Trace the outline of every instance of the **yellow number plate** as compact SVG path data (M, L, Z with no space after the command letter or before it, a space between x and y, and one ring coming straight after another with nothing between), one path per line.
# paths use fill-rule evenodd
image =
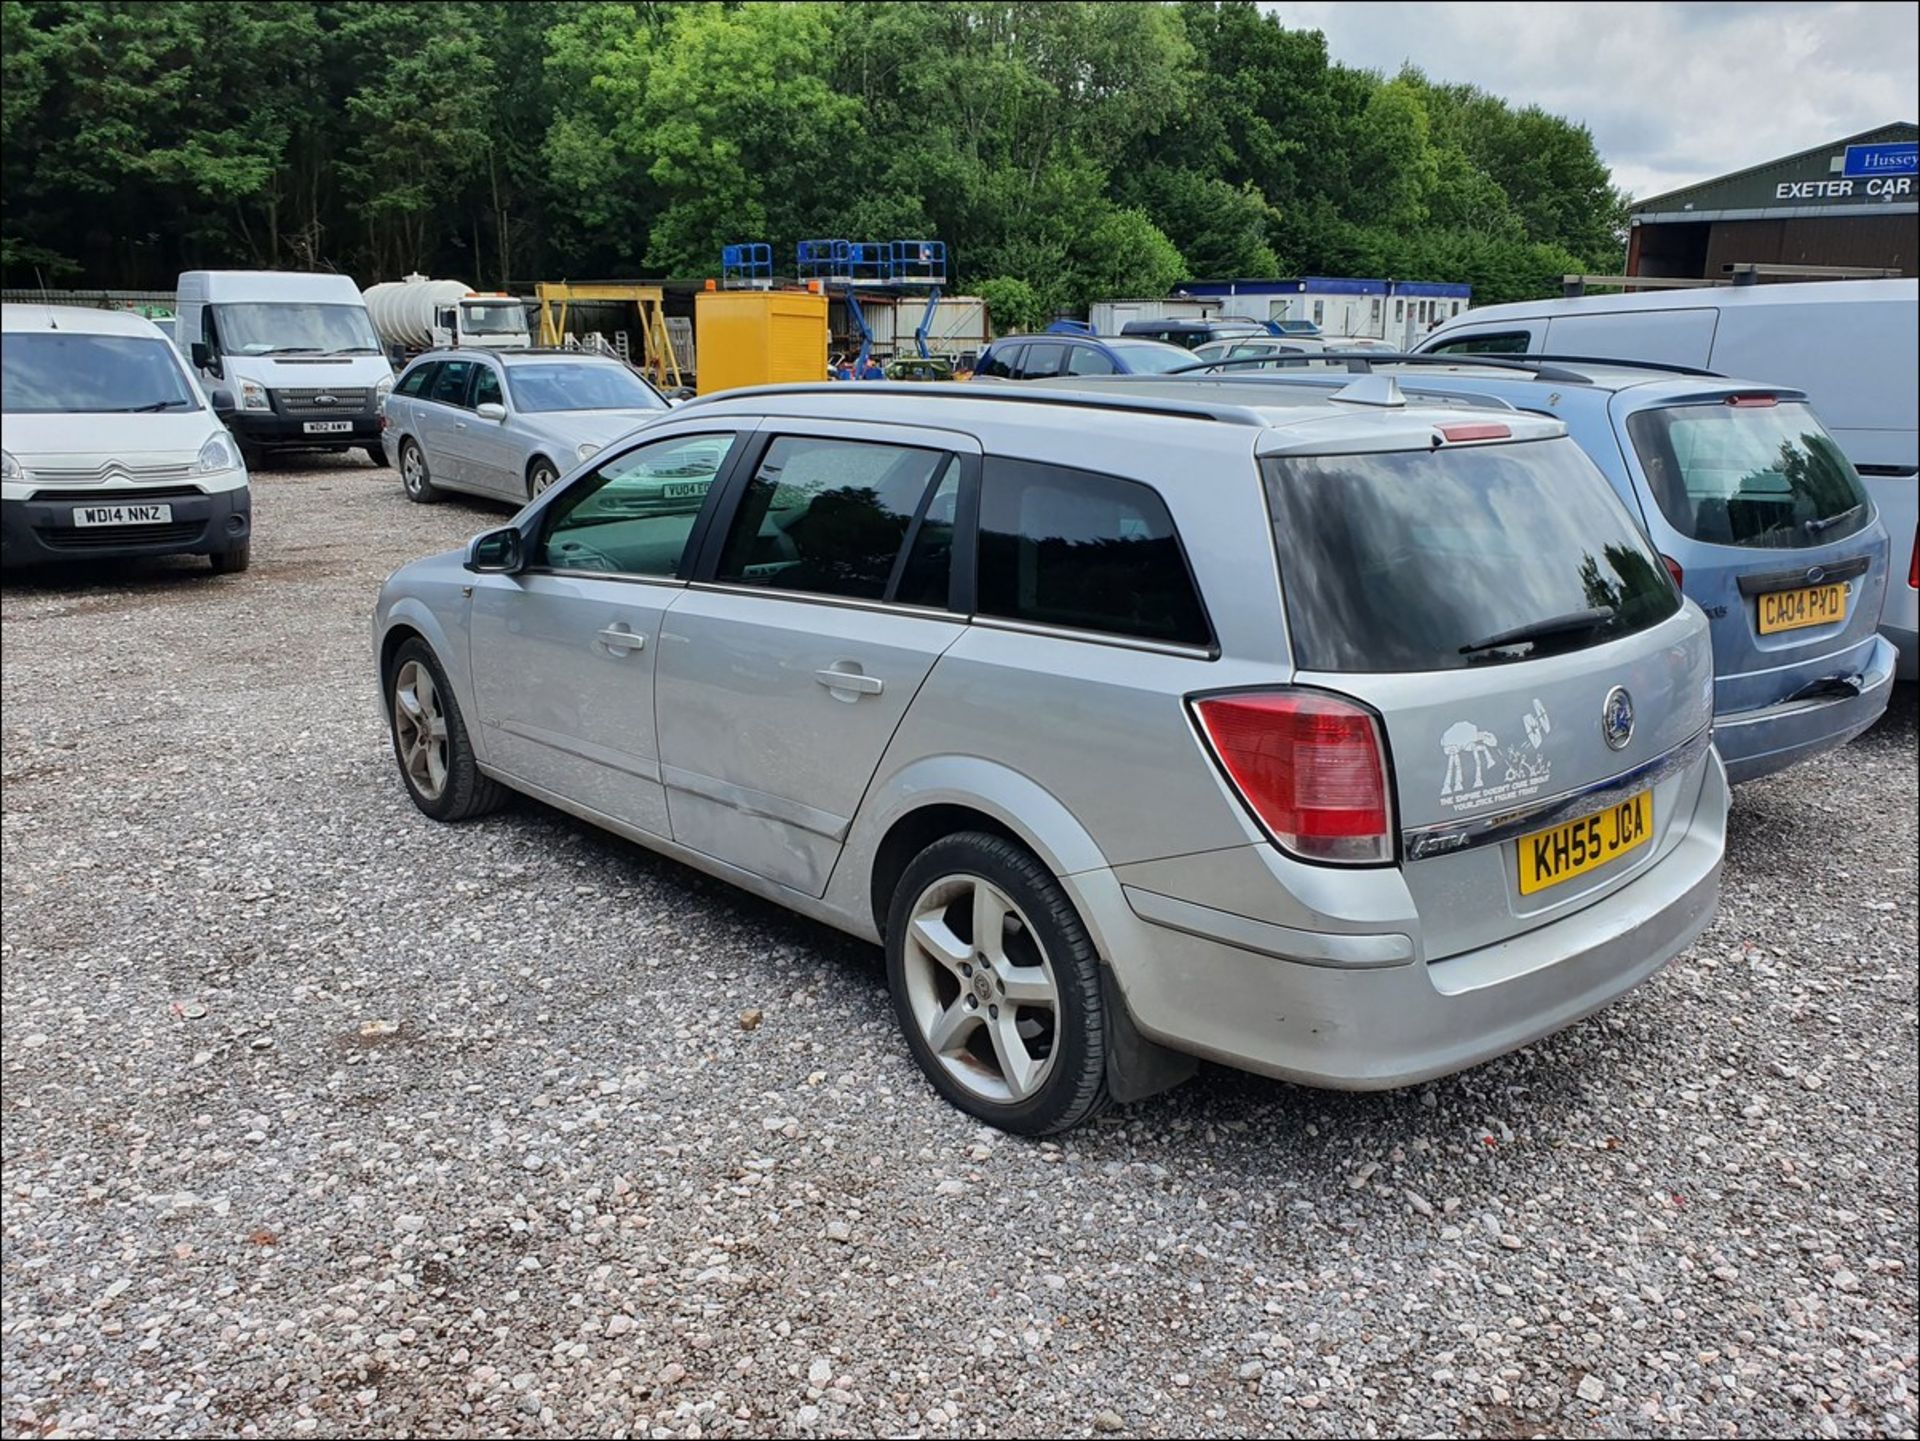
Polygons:
M1847 597L1851 587L1846 583L1831 583L1822 585L1761 594L1758 598L1758 632L1765 634L1838 622L1845 618Z
M1529 895L1565 881L1604 864L1650 841L1653 833L1653 809L1650 791L1642 791L1600 813L1521 838L1518 844L1519 862L1518 882L1521 894Z

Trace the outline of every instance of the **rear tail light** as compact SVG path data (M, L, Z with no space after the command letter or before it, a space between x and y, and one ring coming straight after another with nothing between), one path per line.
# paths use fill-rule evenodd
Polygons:
M1909 588L1920 589L1920 528L1917 527L1915 544L1909 572Z
M1675 586L1676 590L1683 590L1684 574L1683 568L1679 562L1663 553L1661 559Z
M1306 860L1351 864L1391 863L1393 850L1384 745L1377 717L1359 704L1319 692L1277 691L1212 696L1194 699L1193 710L1220 767L1245 803L1280 847Z
M1728 406L1740 408L1755 407L1772 407L1778 405L1778 397L1773 395L1732 395L1727 397L1725 402Z

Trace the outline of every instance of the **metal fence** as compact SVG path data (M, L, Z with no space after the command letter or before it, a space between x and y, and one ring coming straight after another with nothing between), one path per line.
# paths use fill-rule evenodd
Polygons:
M177 307L176 291L154 290L60 289L50 288L0 288L0 303L46 304L145 312L152 309L173 315Z

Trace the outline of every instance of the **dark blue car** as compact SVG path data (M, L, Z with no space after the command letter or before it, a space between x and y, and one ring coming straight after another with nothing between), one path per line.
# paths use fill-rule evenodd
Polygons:
M1183 348L1151 340L1117 337L1078 336L1057 334L1005 336L993 342L980 357L973 374L976 379L1032 380L1065 376L1099 376L1164 373L1192 362L1192 355Z

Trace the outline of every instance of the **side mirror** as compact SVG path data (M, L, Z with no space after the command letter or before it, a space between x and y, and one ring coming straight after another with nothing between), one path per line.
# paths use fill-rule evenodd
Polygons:
M479 418L497 422L506 420L507 412L503 404L495 402L482 402L476 408L476 413Z
M513 574L523 568L522 534L516 527L506 527L477 536L469 545L464 567L471 572Z
M210 398L211 405L216 415L223 418L231 416L236 411L236 403L232 392L225 388L217 388L212 391Z
M196 368L218 376L222 373L218 358L213 355L205 341L193 341L190 345L190 358Z

